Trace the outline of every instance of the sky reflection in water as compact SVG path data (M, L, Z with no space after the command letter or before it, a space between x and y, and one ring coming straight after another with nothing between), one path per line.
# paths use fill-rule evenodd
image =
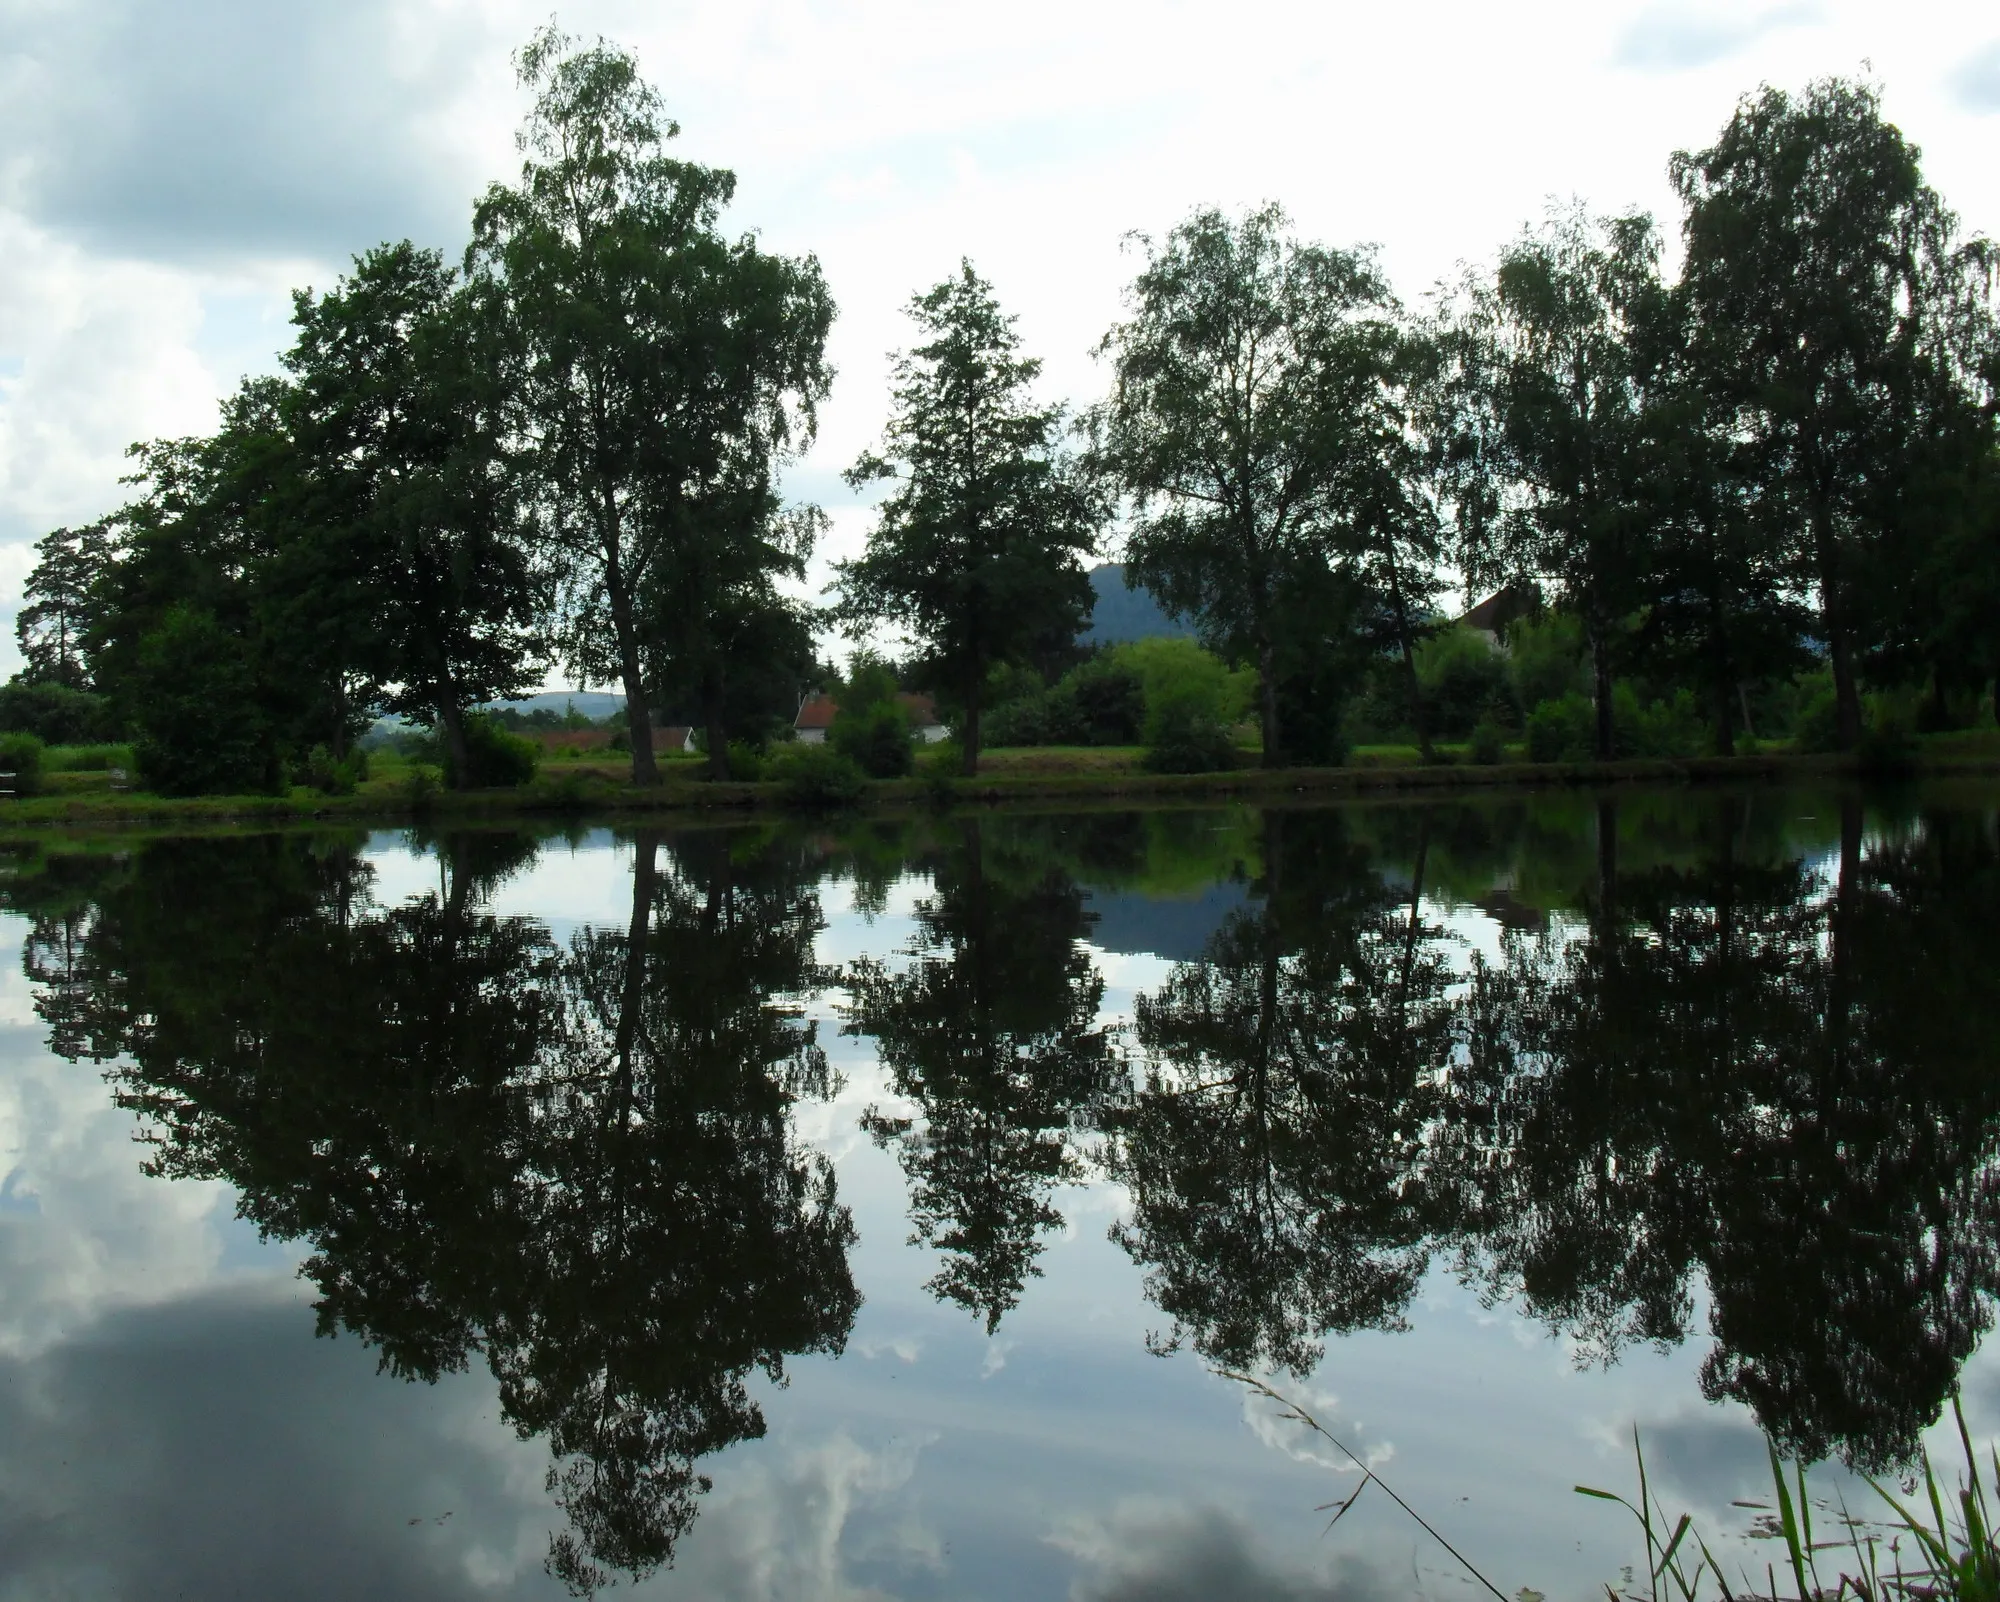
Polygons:
M0 1043L0 1595L541 1596L641 1573L644 1592L686 1597L1302 1598L1472 1594L1452 1561L1373 1494L1328 1538L1314 1512L1354 1480L1209 1365L1254 1368L1313 1406L1500 1583L1583 1597L1631 1557L1625 1529L1569 1486L1623 1481L1637 1421L1670 1502L1714 1513L1763 1485L1758 1421L1809 1451L1879 1463L1908 1451L1961 1367L1976 1422L2000 1399L1979 1345L1994 1294L2000 1082L1982 1012L2000 940L1995 809L1979 792L1898 801L1766 792L1463 806L924 820L793 830L204 840L12 859Z

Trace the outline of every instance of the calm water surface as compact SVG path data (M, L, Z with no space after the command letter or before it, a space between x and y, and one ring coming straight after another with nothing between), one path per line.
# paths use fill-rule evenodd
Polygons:
M1627 1483L1636 1423L1664 1500L1739 1532L1764 1481L1763 1440L1863 1468L1907 1459L1958 1382L1977 1426L2000 1425L2000 1367L1980 1348L2000 1285L2000 795L1974 789L1878 797L1769 790L1442 806L993 816L709 831L257 837L12 853L0 868L0 1440L0 1598L553 1597L610 1583L683 1598L1314 1599L1488 1594L1375 1489L1329 1534L1320 1508L1355 1489L1353 1467L1222 1371L1252 1372L1304 1403L1507 1592L1598 1597L1635 1551L1615 1511L1570 1487ZM1761 1575L1768 1545L1728 1542Z

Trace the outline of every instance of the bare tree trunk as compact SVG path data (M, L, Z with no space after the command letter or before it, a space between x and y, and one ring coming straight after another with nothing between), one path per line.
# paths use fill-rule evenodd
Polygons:
M968 778L977 777L981 740L982 697L983 683L975 678L968 686L965 698L963 729L961 741L961 776Z
M1411 718L1421 756L1428 763L1434 754L1423 703L1420 681L1415 663L1407 603L1402 590L1399 571L1395 559L1392 538L1387 553L1399 647L1402 657Z
M1270 637L1268 620L1259 624L1258 663L1260 682L1260 721L1263 750L1260 764L1267 770L1283 766L1275 668L1275 647Z
M620 657L621 678L625 692L633 778L634 785L656 785L660 779L653 748L652 723L643 684L632 602L615 559L607 563L609 597Z
M1598 761L1611 761L1615 753L1615 736L1611 670L1606 626L1600 618L1592 617L1590 645L1596 713L1595 747Z
M703 698L704 737L708 750L708 775L711 780L723 781L731 777L724 706L725 698L724 668L715 662L703 676Z
M1812 513L1815 562L1821 595L1821 613L1835 686L1838 740L1842 751L1852 752L1858 745L1861 732L1861 716L1837 546L1831 525L1831 510L1817 500Z
M470 762L463 713L454 695L448 692L440 696L438 704L439 721L445 744L448 783L454 788L465 788L471 783Z

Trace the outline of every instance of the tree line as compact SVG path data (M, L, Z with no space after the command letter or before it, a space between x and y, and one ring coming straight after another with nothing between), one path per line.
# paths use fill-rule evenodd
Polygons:
M1746 97L1711 146L1672 157L1681 249L1669 276L1655 219L1562 207L1413 310L1396 298L1372 250L1299 240L1282 210L1198 211L1159 239L1143 238L1122 316L1098 345L1110 392L1080 414L1045 401L1013 320L970 263L909 303L918 340L894 357L888 424L847 480L883 488L864 550L837 566L830 609L797 594L824 515L783 501L782 471L810 443L833 377L824 351L835 308L818 264L723 231L734 175L669 155L676 128L629 53L546 29L517 58L532 99L519 177L480 198L462 263L405 243L376 248L328 293L299 292L282 376L245 381L211 436L135 446L134 500L103 525L46 536L17 625L26 666L6 705L80 718L135 736L150 781L171 789L263 787L318 744L335 757L384 710L435 726L452 783L483 782L480 705L533 686L550 667L623 690L635 783L657 778L650 728L663 707L704 728L711 772L787 727L825 627L905 634L913 677L953 718L966 771L976 767L998 675L1074 662L1092 555L1120 541L1129 572L1232 666L1252 670L1264 763L1337 760L1355 698L1386 672L1427 755L1439 712L1419 663L1450 585L1510 593L1580 632L1594 755L1617 753L1621 674L1686 691L1720 753L1735 749L1755 689L1823 671L1835 744L1853 751L1867 733L1870 694L1922 698L1932 723L1966 722L2000 679L2000 349L1989 242L1964 235L1870 85L1835 79Z

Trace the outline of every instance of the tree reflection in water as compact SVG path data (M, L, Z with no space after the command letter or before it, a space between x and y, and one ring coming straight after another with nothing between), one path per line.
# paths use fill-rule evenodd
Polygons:
M895 1149L911 1185L912 1240L941 1249L948 1259L929 1288L977 1315L990 1335L1034 1274L1042 1236L1063 1222L1049 1198L1056 1187L1085 1177L1079 1139L1123 1085L1123 1072L1096 1020L1104 986L1082 944L1087 924L1082 889L1053 863L990 854L979 821L967 821L932 862L932 894L916 907L917 936L902 967L864 958L849 973L848 1031L872 1036L897 1094L916 1103L921 1119L868 1110L864 1124L880 1144Z
M695 838L662 873L657 836L637 838L629 927L585 930L562 947L537 923L483 911L485 890L534 854L532 842L470 834L440 844L438 891L383 910L359 900L364 874L355 855L277 840L156 846L104 890L79 943L68 911L51 914L30 953L56 1040L115 1066L117 1098L145 1116L157 1174L223 1178L239 1189L241 1213L269 1236L310 1240L321 1332L349 1329L379 1348L389 1371L427 1381L483 1355L511 1423L551 1446L550 1489L569 1521L551 1540L550 1569L579 1591L667 1563L707 1484L698 1460L765 1428L746 1383L753 1368L779 1380L788 1354L841 1350L860 1301L846 1261L854 1232L826 1161L799 1148L788 1123L793 1100L826 1091L825 1055L788 998L814 987L818 899L796 863L775 850L734 857L721 837Z
M1697 1284L1706 1284L1713 1346L1701 1370L1706 1395L1741 1399L1788 1450L1875 1465L1908 1458L1990 1321L2000 1278L2000 1060L1983 1015L2000 946L2000 860L1986 819L1941 811L1864 851L1860 805L1850 798L1826 861L1797 852L1746 860L1744 804L1711 807L1707 840L1679 860L1620 875L1615 810L1600 808L1594 871L1541 933L1509 932L1499 963L1472 959L1467 983L1448 985L1448 940L1344 843L1340 816L1267 817L1263 897L1137 1009L1148 1080L1116 1148L1134 1211L1121 1237L1181 1334L1215 1362L1310 1367L1327 1333L1398 1326L1431 1252L1444 1251L1490 1300L1509 1299L1607 1363L1629 1342L1676 1343L1689 1335Z
M119 1100L144 1115L156 1173L227 1179L266 1234L308 1241L322 1329L358 1332L396 1374L427 1380L483 1357L517 1429L547 1437L566 1523L550 1562L577 1589L668 1562L705 1486L701 1460L764 1427L748 1383L799 1353L840 1351L859 1304L847 1261L855 1233L826 1162L799 1145L789 1110L828 1091L826 1059L798 1003L836 979L816 966L817 877L840 866L872 909L900 873L928 879L908 950L848 970L845 1028L873 1039L906 1116L871 1108L865 1124L906 1174L914 1236L944 1257L930 1289L994 1329L1034 1275L1065 1184L1108 1175L1130 1200L1116 1235L1181 1340L1215 1363L1307 1370L1340 1331L1396 1328L1435 1264L1613 1362L1629 1344L1683 1342L1707 1305L1706 1395L1740 1399L1788 1450L1875 1465L1908 1456L1990 1323L2000 1284L2000 1052L1987 1016L2000 947L2000 856L1990 815L1940 806L1866 834L1853 797L1824 835L1797 832L1795 797L1699 797L1582 807L1564 798L1473 808L1322 809L1204 822L1194 815L874 823L804 842L723 833L636 839L630 920L557 943L538 922L493 914L488 893L536 849L505 835L441 840L435 891L382 908L355 846L272 839L161 843L123 859L54 856L8 882L6 902L35 919L26 959L55 1050L108 1061ZM1137 1001L1130 1031L1106 1031L1085 886L1182 895L1234 873L1251 883L1202 952ZM1452 908L1489 908L1502 931L1483 957Z

